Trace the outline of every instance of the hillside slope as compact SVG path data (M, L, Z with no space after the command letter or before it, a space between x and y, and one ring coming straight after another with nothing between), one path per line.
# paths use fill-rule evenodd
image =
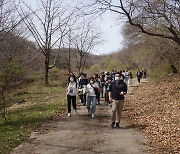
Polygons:
M150 139L151 145L157 149L161 153L180 153L180 96L180 75L171 76L170 75L158 81L149 81L149 83L141 84L131 96L127 99L125 107L125 117L131 121L135 127L139 127L142 131L146 133L146 136Z

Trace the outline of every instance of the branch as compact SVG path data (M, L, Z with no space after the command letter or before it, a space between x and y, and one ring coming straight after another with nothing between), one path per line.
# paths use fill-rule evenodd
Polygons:
M162 37L162 38L166 38L172 40L176 42L180 45L180 38L178 37L169 36L161 34L150 32L145 29L144 28L141 24L138 24L134 22L133 21L130 15L126 10L123 5L122 0L120 0L121 8L124 12L128 19L129 23L133 26L139 27L142 32L148 35ZM113 11L114 13L114 11L110 9L110 11Z
M51 66L48 66L48 69L51 69L55 67L58 61L59 60L56 60L53 65L54 66L49 67Z

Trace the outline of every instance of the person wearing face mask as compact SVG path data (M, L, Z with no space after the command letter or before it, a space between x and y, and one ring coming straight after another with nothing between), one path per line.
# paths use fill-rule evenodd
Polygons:
M100 105L100 93L102 90L102 85L99 79L99 75L97 74L95 74L94 77L95 81L94 84L97 88L98 86L98 90L96 94L97 104L98 105Z
M111 77L107 77L106 79L105 86L105 102L107 106L110 106L109 99L109 95L108 94L110 89L112 78Z
M119 128L120 123L121 119L121 112L123 107L124 101L124 96L127 92L127 86L125 82L124 82L122 77L120 77L120 73L116 73L115 76L115 81L112 82L109 88L109 100L112 104L112 122L111 127L114 128Z
M101 74L100 80L102 88L101 95L102 98L105 98L105 73L103 71Z
M74 75L70 75L69 77L69 81L67 89L67 99L68 109L68 113L67 117L70 117L71 115L71 102L72 104L74 109L74 113L77 114L76 105L76 100L77 86L76 79Z
M78 92L81 103L85 106L86 104L86 94L84 90L86 87L88 83L88 79L86 78L86 74L85 73L81 73L81 75L78 80Z
M91 114L93 118L95 117L96 107L96 94L98 91L98 87L94 84L95 80L94 82L94 77L91 77L89 80L89 84L87 86L87 90L88 88L87 93L87 105L88 113L90 116ZM91 103L92 101L92 108L90 107Z

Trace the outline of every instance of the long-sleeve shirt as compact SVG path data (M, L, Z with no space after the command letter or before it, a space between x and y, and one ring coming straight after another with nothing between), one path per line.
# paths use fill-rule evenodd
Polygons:
M68 95L72 96L76 96L77 90L77 86L75 82L72 83L70 82L67 88L67 91Z
M95 87L95 85L93 83L92 85L88 84L87 87L88 91L87 96L96 96L95 91L93 87Z

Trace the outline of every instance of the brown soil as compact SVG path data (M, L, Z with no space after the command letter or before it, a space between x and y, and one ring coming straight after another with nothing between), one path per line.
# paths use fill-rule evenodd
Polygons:
M144 136L135 129L136 126L130 123L127 123L127 117L124 110L122 114L123 114L121 126L123 126L119 129L113 129L110 127L111 121L111 108L107 106L101 101L101 105L97 106L97 110L95 118L88 117L87 110L85 106L79 106L78 112L78 116L73 114L72 113L72 117L67 118L65 114L58 116L53 119L42 125L42 127L33 132L26 142L23 143L16 148L10 153L15 154L72 154L87 154L100 153L111 154L115 153L120 154L144 154L153 149L148 146L144 144L148 140L145 140ZM131 87L128 92L129 93L126 97L131 97L132 92L133 88ZM132 85L137 86L138 84L135 79ZM129 108L126 106L125 110Z

